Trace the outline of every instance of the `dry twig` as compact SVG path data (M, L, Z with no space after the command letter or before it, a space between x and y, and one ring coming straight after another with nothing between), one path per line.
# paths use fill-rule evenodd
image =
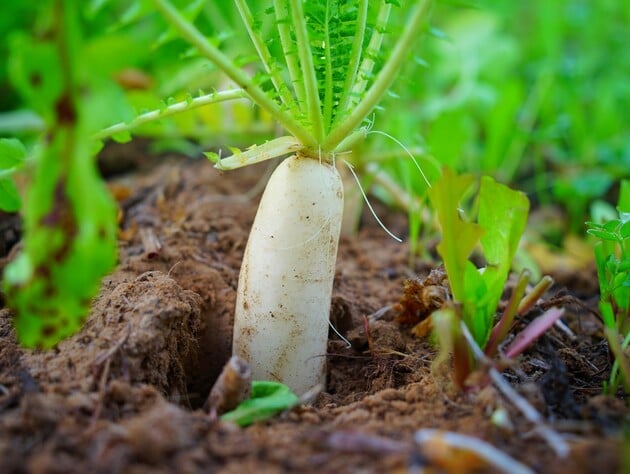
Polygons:
M154 231L152 227L140 227L140 235L142 243L144 250L144 256L148 259L152 259L158 256L162 248L162 245Z
M513 474L534 474L533 470L486 442L474 437L458 433L432 429L422 429L415 432L414 439L421 449L422 455L434 464L440 467L446 472L471 472L479 468L486 468L490 466L503 472Z
M570 449L568 445L558 433L546 424L542 415L524 398L519 395L494 367L491 360L487 358L470 333L465 323L462 320L461 324L462 332L470 346L477 361L486 367L489 375L496 386L503 394L506 398L512 402L531 423L535 425L535 429L547 442L559 457L565 458L569 453Z

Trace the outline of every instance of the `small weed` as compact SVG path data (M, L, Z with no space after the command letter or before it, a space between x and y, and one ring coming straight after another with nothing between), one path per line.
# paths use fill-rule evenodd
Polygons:
M588 233L597 239L594 248L600 291L600 309L611 352L614 354L615 360L607 388L610 393L616 393L620 380L620 376L626 392L630 393L630 361L624 352L630 343L630 180L624 180L621 184L621 189L618 204L618 218L609 220L603 223L588 222Z

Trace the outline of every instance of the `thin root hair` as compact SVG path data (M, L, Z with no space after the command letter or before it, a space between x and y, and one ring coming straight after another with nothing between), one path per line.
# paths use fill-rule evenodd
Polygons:
M343 160L343 161L350 171L354 178L358 186L363 198L371 213L377 222L384 231L391 237L398 242L401 243L402 239L393 234L384 224L377 215L368 199L366 194L355 171L353 167L347 160Z
M371 127L366 134L376 134L384 136L388 138L401 147L407 154L411 159L420 173L422 177L428 188L432 188L431 184L422 169L417 160L406 145L404 145L401 141L389 134L383 131L377 130L371 130Z
M346 349L348 349L352 348L352 345L349 340L344 337L335 327L329 319L328 323L330 327L333 331L346 345Z

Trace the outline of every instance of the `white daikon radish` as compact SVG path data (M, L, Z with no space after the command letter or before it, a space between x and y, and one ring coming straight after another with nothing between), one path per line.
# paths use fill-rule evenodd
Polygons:
M325 383L325 376L329 313L337 250L343 210L343 189L340 176L334 166L311 158L296 155L284 160L273 173L263 194L249 238L240 273L235 313L233 352L251 363L253 380L275 380L286 384L299 396L316 385Z
M351 152L364 140L371 128L372 121L365 121L374 111L414 49L414 43L425 25L433 1L422 0L395 7L392 1L372 2L307 2L295 0L271 3L268 8L276 22L275 33L267 21L261 22L244 0L234 2L259 61L243 67L241 50L224 49L212 42L168 0L152 0L155 7L176 31L236 84L237 90L211 98L216 101L245 95L289 134L243 151L235 149L229 157L206 153L218 169L229 170L274 158L292 155L280 164L267 185L244 255L237 294L233 343L234 353L250 363L254 380L272 380L284 383L300 395L325 382L326 352L329 313L336 256L343 211L343 190L340 177L331 161L337 156ZM404 26L396 24L395 33L388 31L390 15L396 11Z

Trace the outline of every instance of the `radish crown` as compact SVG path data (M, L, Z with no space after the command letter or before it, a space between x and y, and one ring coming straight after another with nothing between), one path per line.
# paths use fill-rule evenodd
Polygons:
M339 0L312 2L300 0L277 0L262 14L251 10L246 0L234 0L243 24L256 52L259 70L252 75L239 65L242 58L231 58L212 43L178 10L167 0L153 0L155 5L167 20L180 34L234 81L253 102L273 116L293 137L270 141L264 150L257 146L244 152L236 151L233 156L221 160L216 154L206 154L222 169L232 169L292 152L298 147L303 153L324 158L349 149L368 132L362 124L389 88L421 30L432 0L410 1L401 6L394 0L382 0L378 2ZM405 21L399 27L400 35L393 35L390 17L395 7Z

